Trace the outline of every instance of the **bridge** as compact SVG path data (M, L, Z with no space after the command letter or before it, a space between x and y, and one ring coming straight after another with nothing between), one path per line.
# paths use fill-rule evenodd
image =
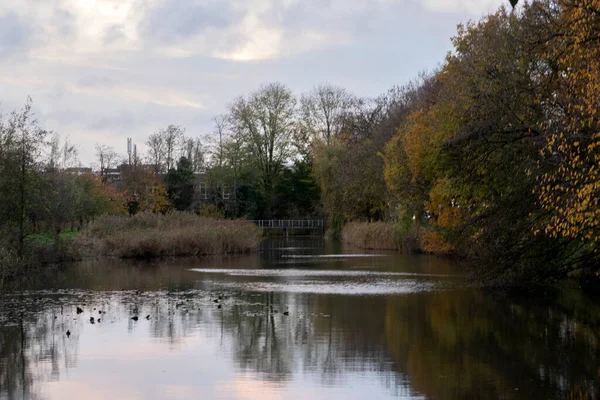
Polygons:
M251 222L255 223L259 228L264 229L276 229L283 230L287 239L288 238L290 230L319 230L323 235L325 232L326 224L325 220L291 220L251 220Z

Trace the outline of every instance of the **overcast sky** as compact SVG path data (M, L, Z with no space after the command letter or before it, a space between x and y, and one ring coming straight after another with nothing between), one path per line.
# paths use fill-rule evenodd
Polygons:
M109 144L125 154L127 136L141 147L149 134L169 124L185 126L188 136L201 136L211 131L211 118L223 112L232 99L273 81L282 82L299 94L324 81L342 86L360 96L376 96L394 85L400 85L416 77L420 71L433 69L440 65L449 49L458 23L480 18L483 13L492 11L505 0L25 0L0 2L0 106L5 114L23 105L28 95L32 96L37 117L42 127L67 135L78 145L82 165L93 163L95 143Z

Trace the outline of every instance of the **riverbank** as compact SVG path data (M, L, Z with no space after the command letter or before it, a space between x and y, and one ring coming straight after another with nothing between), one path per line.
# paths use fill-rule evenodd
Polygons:
M93 221L81 232L65 232L56 239L53 235L41 233L30 236L26 242L24 258L18 258L16 251L0 246L0 287L6 281L33 273L39 268L92 258L112 257L117 258L147 258L213 255L247 253L255 251L262 237L262 231L254 224L245 220L229 220L205 218L192 213L180 212L173 212L166 214L143 213L132 216L102 216Z
M362 249L375 250L411 251L419 250L418 241L416 236L402 232L398 225L390 222L349 222L343 226L340 237L343 242Z
M172 212L165 214L142 213L131 216L103 216L94 221L76 238L75 243L81 246L86 255L95 257L140 258L179 256L192 256L245 253L255 250L262 236L262 231L251 222L244 220L228 220L205 218L192 213L180 212Z

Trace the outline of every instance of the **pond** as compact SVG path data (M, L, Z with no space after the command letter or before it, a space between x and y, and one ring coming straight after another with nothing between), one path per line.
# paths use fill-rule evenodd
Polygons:
M360 399L593 398L600 396L600 302L573 288L542 297L522 298L485 292L471 285L450 261L430 256L369 253L317 239L265 240L258 254L220 258L175 259L151 262L110 260L85 262L35 277L0 296L0 399L308 399Z

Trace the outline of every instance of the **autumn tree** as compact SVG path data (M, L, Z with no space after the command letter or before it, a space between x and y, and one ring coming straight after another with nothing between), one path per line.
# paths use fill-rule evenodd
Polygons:
M131 214L147 211L165 213L172 207L168 197L167 188L161 177L156 174L154 170L141 166L136 168L123 168L123 178L117 187L118 191L122 192L126 202L128 211Z
M542 152L543 158L540 168L541 172L536 190L539 204L552 215L541 230L552 237L576 240L586 244L586 248L579 251L577 256L582 263L592 267L592 272L600 272L593 265L598 263L600 246L600 111L598 104L600 92L600 0L584 0L578 1L563 0L551 2L551 9L560 10L560 16L549 26L543 62L555 69L559 87L554 96L546 101L552 105L557 118L548 121L543 128L550 134Z

